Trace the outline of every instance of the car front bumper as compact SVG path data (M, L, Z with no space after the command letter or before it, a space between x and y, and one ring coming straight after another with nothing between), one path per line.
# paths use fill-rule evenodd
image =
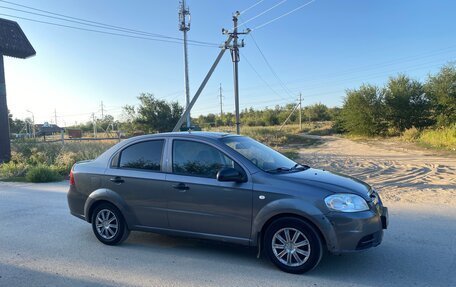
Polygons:
M379 204L367 211L350 213L334 212L327 214L327 218L333 227L333 235L331 239L331 243L328 247L329 251L333 253L341 253L359 251L377 246L382 242L383 236L383 230L387 228L389 221L388 209Z

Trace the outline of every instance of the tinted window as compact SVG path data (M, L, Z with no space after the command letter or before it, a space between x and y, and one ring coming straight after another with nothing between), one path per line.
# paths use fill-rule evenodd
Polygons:
M197 142L177 140L173 141L173 172L179 174L198 176L204 177L215 178L218 171L223 167L235 167L235 163L229 158L215 148L209 145Z
M161 160L164 140L156 140L154 141L150 141L138 143L130 146L123 150L120 157L119 167L122 168L141 169L148 170L159 171L161 166Z

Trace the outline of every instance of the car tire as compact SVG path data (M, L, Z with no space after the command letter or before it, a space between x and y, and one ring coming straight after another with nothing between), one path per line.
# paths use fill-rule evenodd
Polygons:
M309 224L301 219L290 217L284 217L273 221L267 228L264 235L263 245L272 263L285 272L296 274L301 274L311 270L318 265L323 255L323 245L319 235L315 229Z
M108 203L104 203L97 206L94 210L92 214L92 228L95 235L99 241L107 245L116 245L121 243L127 239L130 232L120 211L113 205Z

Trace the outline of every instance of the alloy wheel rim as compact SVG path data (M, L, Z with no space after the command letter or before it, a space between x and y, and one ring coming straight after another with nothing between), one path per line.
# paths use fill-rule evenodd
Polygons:
M303 233L297 229L293 228L282 228L276 232L272 238L272 249L275 256L281 263L287 266L294 267L300 266L306 262L310 256L311 250L310 246L309 241Z
M95 225L96 223L96 229L99 235L105 239L109 240L113 238L114 238L118 231L118 227L119 223L117 219L117 218L113 212L107 209L102 209L97 213L96 220Z

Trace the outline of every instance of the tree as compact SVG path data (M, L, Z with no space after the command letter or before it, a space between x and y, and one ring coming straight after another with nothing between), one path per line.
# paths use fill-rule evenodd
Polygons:
M140 102L139 106L136 110L133 106L124 106L124 114L126 114L127 120L126 120L128 128L142 131L146 133L165 132L172 130L182 114L184 109L176 102L169 103L163 100L156 99L152 94L146 93L142 93L138 98Z
M328 107L326 105L319 103L309 106L304 109L304 117L305 119L309 119L311 121L327 121L331 119L331 118Z
M423 85L419 82L404 75L400 75L394 78L390 78L384 90L386 119L391 127L397 132L401 132L412 127L422 128L431 124L430 117L430 102L424 91Z
M453 64L448 64L442 68L436 76L429 76L427 83L425 85L425 89L428 94L435 112L435 118L439 126L447 126L456 123L456 66Z
M347 90L347 96L345 97L343 106L341 112L341 123L344 129L353 134L371 136L384 134L386 131L386 126L383 114L384 107L383 102L383 96L380 90L376 86L368 85L363 85L357 90Z

